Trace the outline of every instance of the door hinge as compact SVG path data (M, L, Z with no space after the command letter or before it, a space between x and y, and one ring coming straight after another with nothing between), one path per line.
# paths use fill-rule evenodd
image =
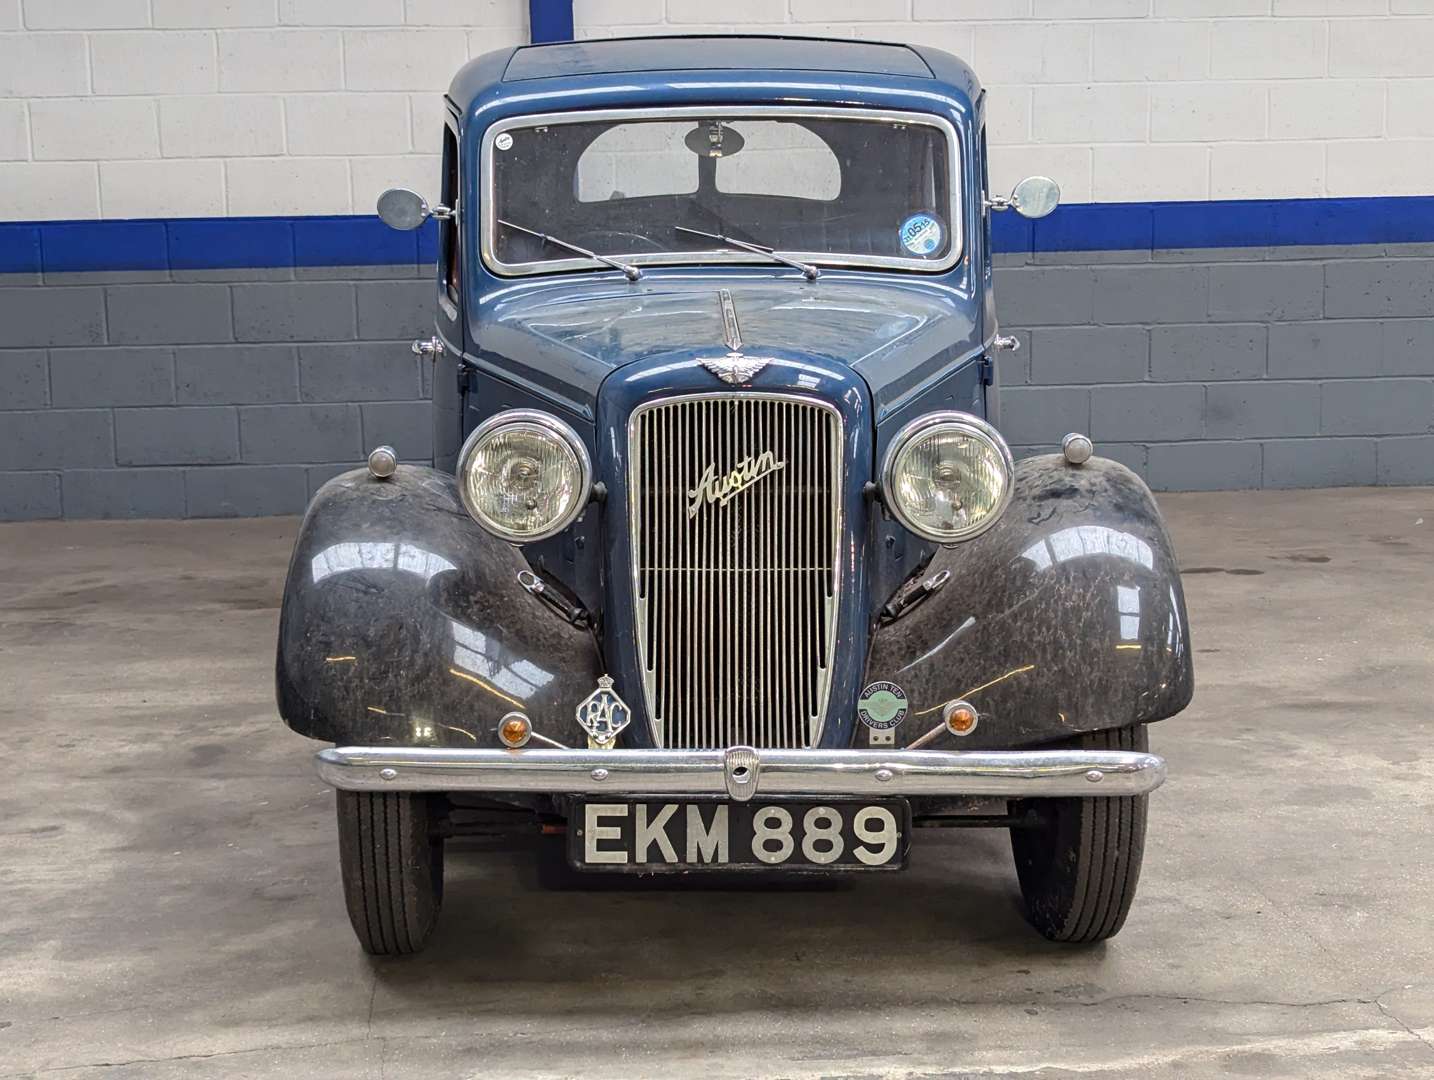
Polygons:
M460 394L466 393L470 388L472 384L472 368L466 363L460 362L457 366L457 386Z
M995 367L993 358L989 355L984 355L980 358L979 365L979 374L982 385L986 386L990 386L994 384Z

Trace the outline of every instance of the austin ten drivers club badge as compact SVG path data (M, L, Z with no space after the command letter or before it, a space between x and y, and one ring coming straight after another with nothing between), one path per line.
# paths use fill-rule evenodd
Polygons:
M889 730L900 724L907 715L908 701L906 693L897 685L888 681L877 681L868 685L862 692L857 704L858 715L862 722L874 730Z

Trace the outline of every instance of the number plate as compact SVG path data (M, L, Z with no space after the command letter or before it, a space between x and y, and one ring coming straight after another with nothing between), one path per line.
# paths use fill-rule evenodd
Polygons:
M900 800L873 802L829 801L825 802L753 801L749 803L647 800L643 801L576 801L569 822L569 859L579 869L645 872L721 870L766 870L829 871L902 869L905 864L910 828L910 804Z

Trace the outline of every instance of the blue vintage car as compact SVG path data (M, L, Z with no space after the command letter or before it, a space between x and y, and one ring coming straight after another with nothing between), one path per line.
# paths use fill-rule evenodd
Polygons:
M1192 666L1179 571L1158 510L1142 481L1072 432L1061 451L1015 462L999 431L999 334L992 290L991 214L1007 209L1038 218L1056 207L1056 185L1037 176L1002 198L988 193L983 90L965 63L936 49L849 41L707 36L553 44L492 52L463 67L449 88L439 205L400 189L382 196L379 215L399 229L437 221L436 334L414 348L433 363L435 468L397 463L388 447L318 492L303 522L285 589L277 662L279 710L290 728L320 741L318 773L337 789L341 871L354 930L370 953L412 953L431 935L440 903L445 838L504 827L565 836L567 860L584 871L805 873L899 869L925 826L1008 828L1030 922L1049 939L1087 943L1114 935L1128 912L1142 860L1147 798L1166 768L1147 748L1146 725L1179 712L1192 696Z

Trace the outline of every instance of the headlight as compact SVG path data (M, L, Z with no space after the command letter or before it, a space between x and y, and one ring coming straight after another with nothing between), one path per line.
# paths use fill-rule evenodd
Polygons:
M495 415L478 426L463 445L456 474L464 506L479 524L500 538L515 544L543 540L563 530L577 517L590 496L591 468L588 453L576 433L566 424L550 414L528 410L510 410Z
M994 428L976 416L959 412L936 412L919 418L900 430L887 452L882 473L884 499L901 524L927 540L947 545L969 539L995 524L1009 502L1012 494L1013 461L1008 446Z

